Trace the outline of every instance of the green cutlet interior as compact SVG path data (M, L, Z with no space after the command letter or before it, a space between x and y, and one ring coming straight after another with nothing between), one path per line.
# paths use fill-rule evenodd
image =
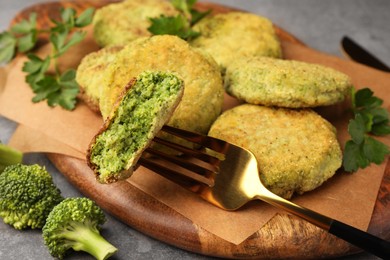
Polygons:
M149 139L153 138L155 129L161 120L166 121L172 107L176 102L178 94L183 86L183 82L174 75L170 73L156 72L144 72L137 77L136 83L126 94L123 98L111 121L111 123L106 130L97 137L91 153L91 162L95 164L100 175L100 178L104 178L110 175L116 174L123 170L127 170L131 166L134 153L148 144Z

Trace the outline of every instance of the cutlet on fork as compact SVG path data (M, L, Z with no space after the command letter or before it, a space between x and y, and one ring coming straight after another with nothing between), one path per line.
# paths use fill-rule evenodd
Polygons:
M149 147L144 151L154 156L142 156L137 163L197 194L210 203L225 210L236 210L248 202L257 199L261 200L297 216L360 248L384 259L390 259L390 242L331 218L295 204L270 192L261 182L259 175L256 158L250 151L219 139L186 131L168 126L164 126L161 131L194 143L200 146L199 149L191 149L176 143L155 137L153 141L183 154L179 157L166 152Z

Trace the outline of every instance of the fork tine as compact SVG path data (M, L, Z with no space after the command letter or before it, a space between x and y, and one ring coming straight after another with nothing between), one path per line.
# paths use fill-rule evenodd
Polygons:
M213 165L206 164L212 169L206 168L206 165L202 166L199 165L192 161L191 162L182 157L180 157L165 153L159 150L154 149L150 147L149 147L144 151L150 154L170 162L174 163L179 166L188 170L196 173L203 176L207 177L217 172L217 168L215 167L210 167Z
M182 145L162 139L158 137L153 137L153 141L162 145L173 149L174 150L178 151L191 156L198 159L211 164L216 165L219 160L215 157L202 150L192 149Z
M177 169L174 164L169 161L165 161L165 160L158 162L154 159L143 157L138 160L138 164L143 166L149 169L165 178L170 180L175 183L191 191L196 192L201 189L209 187L213 185L212 179L207 178L196 173L189 171L185 171ZM170 163L170 165L166 165L166 163Z
M219 171L220 155L205 149L201 150L197 149L192 149L183 145L157 137L153 137L153 142L183 153L184 156L176 156L160 149L156 149L151 146L145 149L144 153L138 161L138 165L141 165L174 182L194 192L213 186L215 174ZM167 133L197 144L203 145L206 147L215 147L211 143L215 141L209 140L204 136L203 136L183 130L164 126L163 130ZM216 139L216 144L225 144L225 142ZM151 154L153 158L147 156L146 154Z
M169 125L164 125L162 129L161 130L165 132L181 138L194 143L199 144L203 146L211 149L216 152L223 154L224 154L229 144L222 140L208 136L199 134L181 129L168 126Z
M141 157L140 157L138 161L138 164L143 166L164 177L180 185L184 185L186 187L193 184L194 180L170 168L164 166L149 158Z
M224 158L220 161L218 174L212 171L205 171L211 175L204 176L192 170L192 166L179 160L173 160L173 158L162 153L160 157L165 165L157 163L158 159L154 160L143 157L139 159L138 163L166 178L169 179L183 187L196 193L201 197L212 204L226 210L235 210L241 207L253 199L259 199L277 207L285 210L308 221L313 224L339 237L352 244L368 251L382 258L388 259L390 255L389 250L390 246L389 242L348 225L293 203L276 195L267 189L261 182L258 170L257 161L254 155L246 149L217 139L169 127L164 126L164 131L192 142L197 143L214 150L222 154ZM177 171L178 167L187 171ZM149 152L154 153L153 148ZM206 173L202 170L198 169L202 173Z

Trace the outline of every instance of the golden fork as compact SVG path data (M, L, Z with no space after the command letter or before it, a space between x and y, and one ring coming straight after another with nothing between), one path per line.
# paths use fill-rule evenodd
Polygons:
M161 130L167 133L202 146L200 149L190 149L179 144L155 137L153 141L180 152L184 155L179 157L153 148L148 148L145 152L155 156L142 156L138 162L141 165L196 193L205 200L225 210L236 210L251 200L259 199L295 215L364 250L385 259L390 259L390 242L389 242L341 222L308 209L295 204L272 193L262 184L259 175L256 158L250 151L227 142L214 138L167 126Z

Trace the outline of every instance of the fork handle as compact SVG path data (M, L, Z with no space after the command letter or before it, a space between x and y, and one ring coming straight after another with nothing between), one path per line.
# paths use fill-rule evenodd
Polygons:
M261 186L261 194L257 195L256 198L260 199L270 204L283 209L306 220L311 223L348 242L372 254L385 259L390 259L390 242L384 240L380 238L329 217L323 215L319 213L296 204L290 201L280 197L271 192L263 186Z
M384 259L390 259L390 242L384 240L380 238L343 223L336 220L333 220L328 231L330 233L340 238L373 254Z

